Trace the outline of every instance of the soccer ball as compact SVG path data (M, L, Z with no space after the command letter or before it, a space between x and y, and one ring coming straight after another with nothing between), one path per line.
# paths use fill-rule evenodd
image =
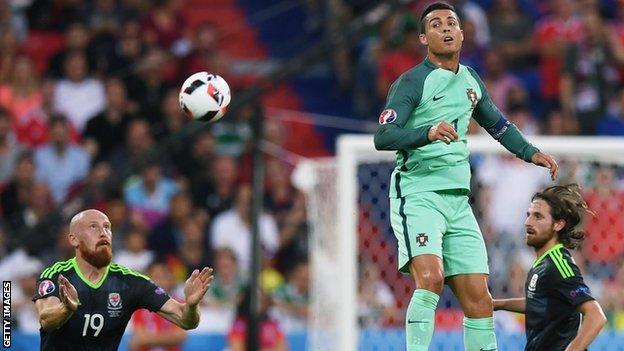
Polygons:
M198 72L186 79L181 88L179 95L179 101L181 109L189 116L196 120L212 123L220 119L225 113L231 99L231 95L229 87L227 83L221 76L206 72Z

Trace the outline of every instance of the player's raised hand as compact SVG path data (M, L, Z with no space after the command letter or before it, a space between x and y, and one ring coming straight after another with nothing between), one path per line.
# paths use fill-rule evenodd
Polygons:
M550 171L551 178L553 181L557 178L558 172L558 165L554 158L550 155L540 152L536 152L532 157L531 161L535 164L549 169Z
M428 138L430 142L437 141L435 140L440 140L448 144L454 141L458 140L459 137L456 131L452 125L446 121L442 121L435 125L430 128L428 132Z
M208 267L204 267L201 272L197 269L195 269L185 283L184 291L187 304L191 306L196 306L201 300L207 291L213 278L213 269Z
M74 286L70 283L68 279L61 274L58 278L58 282L60 297L61 302L72 312L76 311L80 303L77 291Z

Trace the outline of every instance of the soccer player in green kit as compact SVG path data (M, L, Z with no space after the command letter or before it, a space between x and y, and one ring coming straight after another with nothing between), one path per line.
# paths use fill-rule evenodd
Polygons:
M488 270L486 249L482 235L468 201L470 170L466 134L471 116L507 149L521 159L549 169L553 180L557 177L558 166L552 157L541 152L527 141L515 126L509 122L493 104L482 81L472 68L458 64L463 37L459 19L453 7L445 3L438 2L426 7L421 17L421 43L428 48L427 58L419 65L402 74L391 86L385 109L379 117L380 126L375 136L375 145L378 150L397 150L397 165L391 176L390 186L391 224L399 246L399 270L412 276L417 285L407 309L406 320L407 351L427 350L433 333L435 310L445 282L451 287L464 312L464 339L465 351L488 351L497 350L492 313L492 299L487 286Z

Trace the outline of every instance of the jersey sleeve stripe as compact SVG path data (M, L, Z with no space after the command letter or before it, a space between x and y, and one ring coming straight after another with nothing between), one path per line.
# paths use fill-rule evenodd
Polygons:
M126 275L131 275L139 277L147 280L151 280L149 277L131 269L117 264L111 264L111 265L109 269L114 272L118 272L123 274Z
M71 267L73 262L69 261L55 267L46 274L45 278L50 278L55 274L59 272L63 272L69 270Z
M570 277L574 276L574 273L567 260L563 255L560 250L554 250L553 252L556 257L558 257L563 269L567 271Z
M569 273L562 267L562 263L560 261L555 255L552 251L549 255L551 258L556 267L560 274L564 279L570 277Z

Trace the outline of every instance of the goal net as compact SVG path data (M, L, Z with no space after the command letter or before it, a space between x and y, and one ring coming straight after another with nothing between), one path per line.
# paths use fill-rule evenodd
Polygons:
M294 174L296 182L307 191L309 216L312 228L310 248L311 257L312 288L308 350L404 350L404 312L414 289L412 279L398 273L396 240L390 227L388 192L390 175L394 167L395 153L375 151L372 135L344 135L339 138L336 158L302 161ZM582 186L584 195L596 216L587 219L588 237L583 248L574 254L586 280L609 314L624 306L624 269L621 264L624 253L624 168L624 142L623 138L571 137L530 137L531 141L543 151L555 155L560 166L559 184L575 182ZM524 242L523 221L533 192L552 184L547 171L517 159L489 136L472 135L468 142L473 173L471 203L488 247L491 292L494 297L522 296L527 269L535 258ZM436 314L436 330L430 350L463 350L461 338L463 313L453 295L445 287ZM495 317L500 350L523 350L523 320L517 315L496 312ZM596 341L608 346L609 342L605 337ZM620 316L619 327L624 329L624 317ZM623 337L616 333L602 333L611 337ZM617 329L617 317L611 326Z

